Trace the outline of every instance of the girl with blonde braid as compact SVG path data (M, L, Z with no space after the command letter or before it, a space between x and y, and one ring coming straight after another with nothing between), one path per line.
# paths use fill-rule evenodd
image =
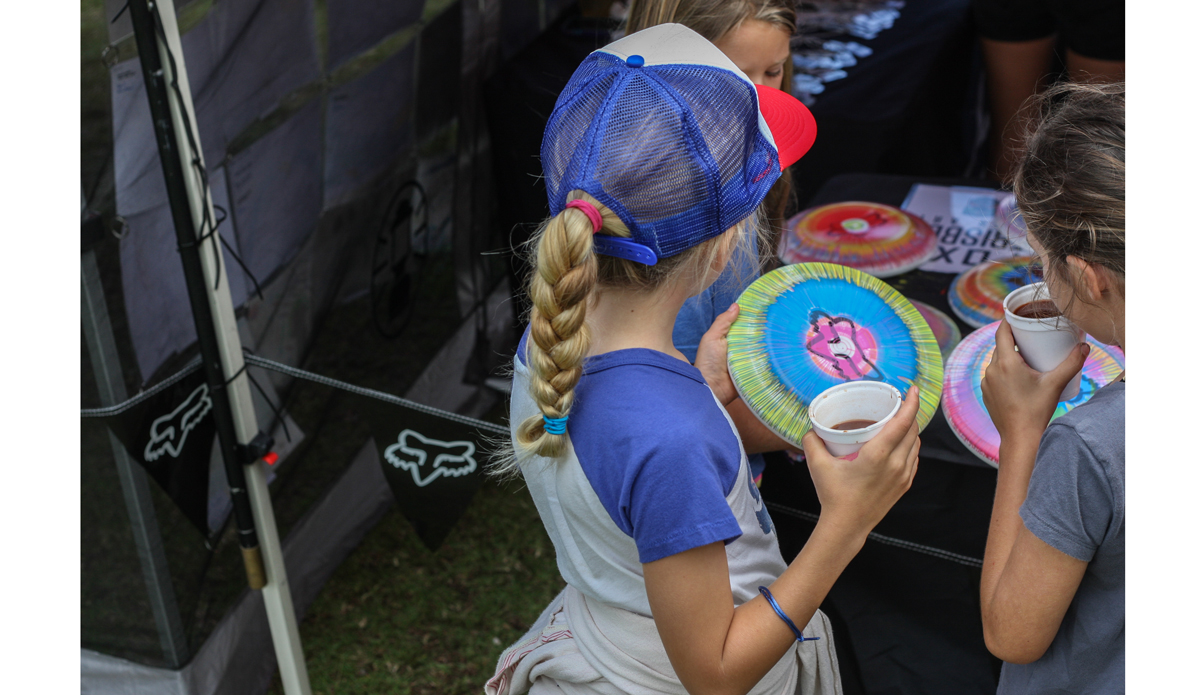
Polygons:
M828 622L816 608L874 526L911 483L917 461L916 391L910 393L900 413L852 462L830 457L815 434L803 441L823 509L811 539L790 565L781 557L774 528L751 479L747 459L725 406L736 396L724 364L725 336L738 311L730 306L707 332L699 350L715 368L702 373L672 344L672 328L681 305L719 277L737 245L750 243L750 218L784 167L797 160L813 142L813 118L795 98L768 87L757 87L716 47L686 27L667 23L632 35L590 54L560 96L543 137L542 158L552 216L533 238L530 326L516 353L510 419L512 446L497 473L521 474L553 543L566 587L522 638L502 654L486 693L622 693L840 693L840 680Z

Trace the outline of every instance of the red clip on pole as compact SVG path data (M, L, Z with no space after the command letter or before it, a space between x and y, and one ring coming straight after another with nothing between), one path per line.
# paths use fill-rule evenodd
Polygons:
M273 466L277 462L279 458L277 453L273 452L269 452L265 455L264 455L262 460L269 466Z

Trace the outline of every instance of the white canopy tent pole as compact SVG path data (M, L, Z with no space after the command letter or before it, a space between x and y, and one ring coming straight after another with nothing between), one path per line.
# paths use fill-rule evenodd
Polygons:
M268 487L264 462L260 459L245 466L245 477L267 580L261 588L284 691L289 695L310 695L311 691ZM166 85L177 80L180 94L167 90L176 148L180 156L194 230L204 230L203 219L215 220L211 199L192 160L196 158L204 166L197 128L190 133L197 151L188 142L188 124L197 124L181 45L173 0L154 0L146 4L161 24L163 34L155 36ZM214 232L200 242L199 251L223 372L234 377L226 389L232 410L238 444L248 445L259 432L247 376L244 372L244 360L218 234ZM170 75L172 61L178 74Z

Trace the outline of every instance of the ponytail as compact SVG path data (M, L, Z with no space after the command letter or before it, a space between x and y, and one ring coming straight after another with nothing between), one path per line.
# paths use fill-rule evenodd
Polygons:
M528 288L532 306L530 318L530 339L527 344L527 361L531 373L530 390L542 414L528 418L517 427L516 445L523 451L547 458L559 458L567 452L567 435L547 432L545 418L558 419L568 416L574 399L574 390L582 374L583 364L592 340L585 320L588 303L598 283L598 261L593 249L593 222L580 208L568 207L547 222L535 239L534 268ZM629 231L616 215L593 197L580 191L572 191L567 200L582 199L600 211L602 226L599 232L628 238Z

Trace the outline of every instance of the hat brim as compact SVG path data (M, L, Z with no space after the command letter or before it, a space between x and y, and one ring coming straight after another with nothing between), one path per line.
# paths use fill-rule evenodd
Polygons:
M793 164L807 153L815 141L817 128L815 118L804 104L788 93L768 86L755 85L759 98L759 109L770 130L776 145L782 170Z

